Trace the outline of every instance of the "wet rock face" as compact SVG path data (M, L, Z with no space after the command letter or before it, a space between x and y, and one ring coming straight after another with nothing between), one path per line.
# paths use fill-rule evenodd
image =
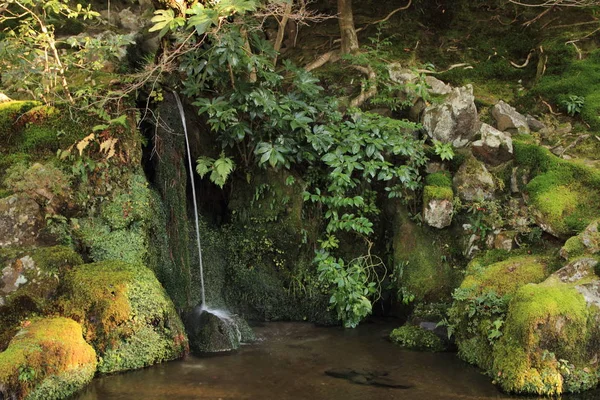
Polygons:
M431 199L427 204L424 209L424 219L428 225L436 228L441 229L451 225L453 213L453 206L451 201L444 199Z
M430 138L446 143L450 143L457 148L465 147L473 138L479 130L480 123L476 107L474 101L473 88L470 84L464 87L452 89L443 102L439 104L434 104L429 106L424 110L422 120L423 126Z
M38 237L39 231L43 225L43 220L40 207L34 200L21 196L15 195L6 198L0 199L0 248L11 246L25 246L35 244Z
M5 305L5 296L10 294L18 290L20 286L25 285L29 282L29 280L26 275L30 272L35 270L34 260L29 256L25 256L12 263L2 269L0 277L0 306Z
M530 130L528 122L526 117L519 113L510 105L502 101L501 101L492 108L492 115L496 121L497 129L501 131L508 131L521 134L529 134Z
M480 160L492 166L496 166L508 161L513 158L513 146L510 134L500 131L489 125L484 123L481 127L479 131L481 135L481 139L472 144L472 150L474 155Z
M241 317L224 313L208 311L197 309L189 313L185 319L185 323L192 353L198 354L209 353L224 352L236 350L240 347L241 343L254 340L254 335L251 329L246 322Z

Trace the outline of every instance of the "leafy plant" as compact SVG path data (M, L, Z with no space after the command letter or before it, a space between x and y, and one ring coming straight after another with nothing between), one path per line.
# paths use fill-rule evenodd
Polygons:
M583 108L585 104L585 98L581 96L574 95L570 95L560 103L565 107L568 115L573 116L580 113Z
M454 159L454 152L453 147L451 143L444 143L440 141L436 140L433 141L434 145L434 148L435 154L439 156L443 161L450 160Z
M199 175L203 178L210 171L210 180L217 185L222 188L230 174L235 170L235 163L231 158L227 157L222 153L219 159L213 159L205 156L198 158L196 170Z

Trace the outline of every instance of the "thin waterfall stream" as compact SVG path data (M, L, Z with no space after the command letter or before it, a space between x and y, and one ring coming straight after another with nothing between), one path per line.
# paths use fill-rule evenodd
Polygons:
M199 221L197 201L194 178L194 171L192 161L185 115L183 105L177 93L173 92L180 115L183 127L185 138L188 164L189 168L194 210L196 235L199 261L201 288L201 305L203 309L207 309L205 294L205 289L203 273L203 266L201 242L200 238Z

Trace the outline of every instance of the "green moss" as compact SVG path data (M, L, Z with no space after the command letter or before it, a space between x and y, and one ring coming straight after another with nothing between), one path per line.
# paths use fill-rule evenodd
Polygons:
M64 293L58 301L63 314L83 323L86 340L92 344L100 356L98 370L103 373L110 373L124 370L144 367L156 363L181 357L187 350L187 340L182 323L172 303L152 272L143 266L114 261L82 265L69 272L65 278Z
M473 289L479 293L486 291L493 291L498 295L502 296L513 293L521 286L528 283L537 283L542 281L548 276L548 263L547 259L539 256L520 256L496 263L490 265L482 269L476 270L472 267L467 269L472 273L467 275L461 285L463 289Z
M534 176L525 189L529 196L529 203L533 208L538 222L555 235L563 237L575 234L584 229L600 212L600 172L586 166L560 159L552 154L546 149L536 145L514 140L516 162L520 165L529 168Z
M578 236L573 237L569 238L561 249L561 255L565 256L565 258L570 259L583 255L586 251L586 247Z
M497 383L506 391L527 394L557 395L565 391L563 376L569 373L567 367L561 364L563 359L576 365L589 361L585 356L584 351L587 339L587 305L582 295L573 287L550 280L539 285L529 284L519 289L511 301L502 337L494 350L494 361L491 373L496 379Z
M26 112L40 104L39 102L31 101L8 101L10 102L0 103L0 140L2 140L4 145L3 148L8 150L8 144L13 142L13 136L16 130L15 124L17 119Z
M90 257L95 261L115 260L119 260L132 263L144 263L148 250L145 232L140 226L135 226L130 229L125 229L111 230L109 226L104 220L97 218L89 218L80 221L79 229L75 233L83 245L88 249Z
M425 186L423 190L423 203L428 204L430 200L447 200L452 201L453 197L453 192L451 187L427 186Z
M96 355L93 348L83 340L81 326L74 321L66 318L56 317L57 318L36 319L27 322L14 338L7 349L0 354L0 388L6 398L21 398L46 400L67 398L85 386L93 378L96 368Z
M411 350L415 350L436 352L443 351L445 347L440 338L433 332L417 326L405 325L392 331L389 338L395 343L403 347Z
M430 174L425 177L425 186L448 187L452 187L452 178L449 172L438 172L436 173Z
M426 301L443 301L449 299L451 291L457 286L460 275L459 271L452 268L450 264L450 255L447 250L456 247L447 235L416 224L411 221L406 210L399 206L396 212L393 242L394 264L397 269L395 273L401 286L398 289L406 301L412 298L417 302Z

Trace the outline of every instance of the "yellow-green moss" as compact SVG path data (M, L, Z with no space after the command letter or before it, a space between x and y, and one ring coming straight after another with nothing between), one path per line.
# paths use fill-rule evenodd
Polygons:
M108 261L98 263L82 265L74 269L65 277L64 292L58 303L62 313L82 323L86 339L94 346L100 356L98 370L103 373L108 373L147 366L156 363L181 357L187 350L187 340L182 323L172 303L152 272L143 266L116 261Z
M584 165L564 160L555 156L543 147L530 143L514 140L515 158L518 164L529 169L534 177L528 184L525 189L529 197L529 202L539 223L555 235L565 237L578 233L600 214L600 172Z
M447 200L452 201L453 197L453 192L451 187L427 186L425 186L423 192L423 202L425 205L429 203L429 201L434 200Z
M3 147L6 149L9 141L15 129L15 121L22 115L31 109L39 105L39 102L31 101L8 101L10 102L0 103L0 138L3 142Z
M452 188L452 178L449 172L442 171L444 172L439 172L427 175L425 178L425 186L448 187Z
M514 293L521 286L528 283L538 283L544 280L548 274L548 260L540 256L521 256L489 265L489 266L477 269L472 266L467 269L472 273L466 276L460 287L464 289L469 288L473 288L476 292L480 293L484 291L492 291L501 296Z
M93 377L96 370L96 355L93 348L83 340L81 326L73 320L60 317L55 318L35 319L24 324L19 332L12 340L8 348L0 354L0 389L5 398L50 400L66 398L87 384Z
M590 361L586 358L585 350L587 338L587 306L583 296L574 288L551 279L541 284L529 284L518 290L511 301L502 337L494 349L494 360L491 374L505 391L518 393L551 395L560 394L565 391L563 375L569 374L565 361L577 366ZM594 368L591 364L584 367ZM597 377L593 385L597 384Z

